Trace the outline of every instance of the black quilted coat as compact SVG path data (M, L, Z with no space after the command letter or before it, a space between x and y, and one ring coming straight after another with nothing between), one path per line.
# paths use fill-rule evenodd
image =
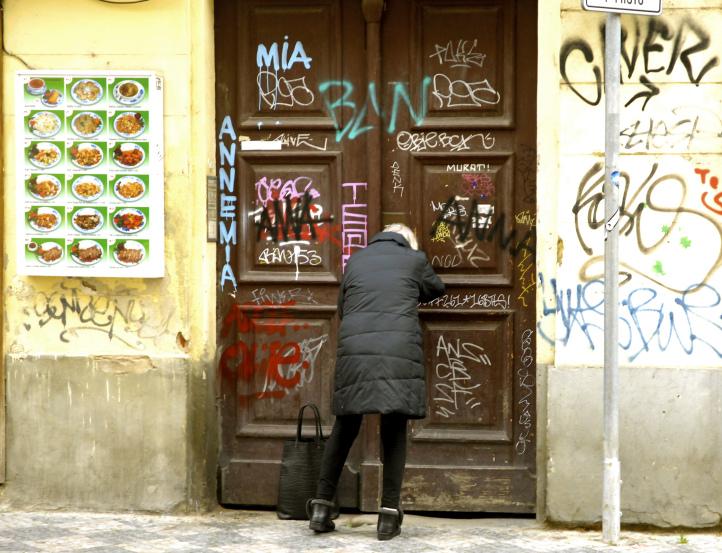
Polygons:
M393 232L382 232L375 235L366 248L354 254L348 262L339 297L339 314L341 318L337 354L333 411L335 415L378 413L400 413L412 418L423 418L426 414L426 390L422 336L417 307L418 303L430 301L444 294L445 286L434 272L424 253L413 250L401 235Z

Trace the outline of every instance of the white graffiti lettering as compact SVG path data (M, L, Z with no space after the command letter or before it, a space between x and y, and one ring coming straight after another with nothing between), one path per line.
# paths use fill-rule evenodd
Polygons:
M416 132L402 131L397 134L396 139L397 146L401 151L418 152L439 148L453 152L471 150L473 145L478 149L489 150L494 148L495 142L495 137L489 132L469 134L451 134L443 132ZM485 166L485 164L464 164L474 166Z
M500 93L494 89L487 79L474 82L468 82L460 79L452 80L444 74L436 74L433 79L432 95L438 100L440 108L470 107L480 107L499 104L501 98Z
M481 68L487 55L473 51L477 48L477 39L475 39L472 44L470 40L449 41L446 45L435 44L435 52L430 55L429 58L436 57L440 65L448 64L452 67L471 67L471 65Z
M480 407L481 403L473 391L481 387L481 383L472 384L471 368L466 365L491 366L491 362L483 347L470 342L463 342L459 339L446 341L441 334L437 342L435 356L440 361L435 364L435 376L440 381L435 383L434 387L438 395L433 398L436 410L435 414L447 418L458 413L466 405L469 410Z

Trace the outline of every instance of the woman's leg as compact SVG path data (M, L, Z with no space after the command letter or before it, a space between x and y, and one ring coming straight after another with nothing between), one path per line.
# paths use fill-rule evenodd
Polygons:
M381 506L395 509L399 509L401 488L406 459L407 416L398 414L381 415L380 431L383 449L383 490Z
M317 488L316 498L330 501L334 499L339 478L350 449L359 431L363 415L344 415L336 417L331 435L325 446L321 469L320 478Z

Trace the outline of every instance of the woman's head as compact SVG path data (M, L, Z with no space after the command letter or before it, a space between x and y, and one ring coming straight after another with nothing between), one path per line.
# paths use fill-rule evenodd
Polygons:
M407 226L403 224L398 223L394 223L386 226L383 230L385 232L393 232L401 235L409 244L412 249L418 250L418 242L416 237L413 231Z

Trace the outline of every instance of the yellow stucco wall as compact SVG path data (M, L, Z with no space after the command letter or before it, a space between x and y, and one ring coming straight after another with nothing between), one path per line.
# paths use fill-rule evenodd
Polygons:
M215 247L206 243L205 206L205 175L214 173L213 127L214 123L212 2L208 0L158 0L118 6L96 0L75 0L62 4L48 0L5 0L4 5L5 40L3 100L4 193L5 307L5 354L129 354L187 356L195 360L212 358L215 320ZM29 69L82 69L153 70L165 78L164 116L165 222L166 278L159 279L24 277L16 276L16 204L14 82L15 70Z
M719 367L722 359L722 336L719 295L722 291L722 195L722 185L714 186L722 177L722 73L722 2L706 0L665 0L662 17L622 16L622 26L627 35L623 45L620 129L620 168L622 175L620 238L620 365L663 367ZM548 150L546 165L558 161L559 173L556 182L540 178L540 221L553 220L539 261L540 304L538 308L540 361L553 363L558 366L601 366L603 349L603 207L601 183L604 167L603 14L584 12L577 0L561 0L559 12L561 30L556 63L557 98L540 98L540 113L548 117L547 104L561 116L554 123L540 119L540 153L547 139L542 127L558 128L558 153ZM553 208L547 205L548 191L552 191ZM547 256L556 241L558 248L553 257Z
M722 378L722 45L722 2L718 0L664 0L661 17L622 15L623 39L619 168L621 176L619 327L619 446L622 522L672 526L714 526L720 523L722 489L716 476L722 467L719 451ZM604 300L603 284L604 205L602 191L604 175L604 52L602 28L606 15L581 11L579 0L543 0L540 4L538 167L539 228L537 329L538 359L538 443L539 513L553 522L598 523L602 513Z

